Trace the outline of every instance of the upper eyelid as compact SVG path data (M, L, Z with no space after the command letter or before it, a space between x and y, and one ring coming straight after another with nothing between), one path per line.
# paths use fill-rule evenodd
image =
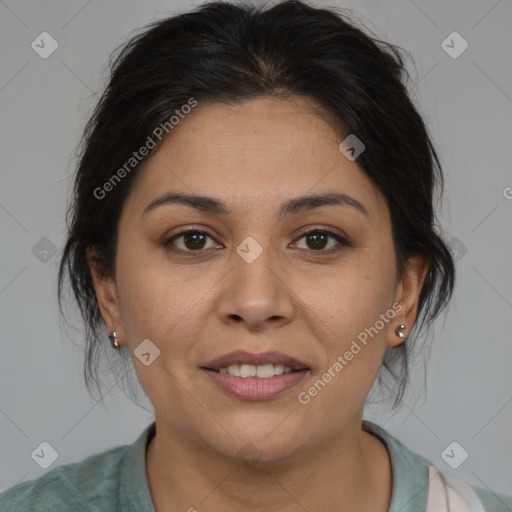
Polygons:
M332 230L336 229L328 226L311 226L308 227L301 230L297 237L301 237L308 233L318 231L322 232L322 231L327 233L331 235L337 236L341 238L349 238L342 232L343 233L338 233Z

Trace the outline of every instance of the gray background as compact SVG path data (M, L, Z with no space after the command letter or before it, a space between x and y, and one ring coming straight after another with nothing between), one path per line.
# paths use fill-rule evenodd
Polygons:
M1 73L0 77L1 155L0 224L2 233L0 280L1 385L0 409L1 447L0 490L44 474L30 455L43 440L49 442L59 454L51 468L123 443L131 443L152 419L151 409L139 407L126 398L118 386L107 386L104 402L89 399L82 379L81 324L77 316L74 330L60 326L56 300L56 273L59 254L42 250L62 247L65 232L64 215L74 170L73 153L86 120L104 84L104 67L112 50L128 38L129 33L151 21L189 9L201 2L175 1L55 1L39 2L0 0ZM422 394L424 385L420 359L402 409L394 416L380 406L368 407L366 417L386 428L406 445L446 470L441 453L454 440L468 451L470 457L455 471L480 486L512 494L512 273L509 266L512 259L512 175L512 70L510 55L512 47L512 4L511 0L433 1L317 1L316 5L353 8L361 20L379 36L411 51L417 71L410 67L416 100L427 120L441 155L447 180L445 197L440 214L447 234L457 249L458 284L448 314L436 324L433 347L428 364L426 399ZM45 30L59 43L52 56L42 59L30 45ZM440 45L455 30L470 44L467 50L455 60Z

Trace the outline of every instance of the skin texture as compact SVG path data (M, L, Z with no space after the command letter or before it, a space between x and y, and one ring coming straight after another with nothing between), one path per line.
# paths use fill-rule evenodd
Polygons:
M247 511L359 510L388 511L392 481L389 453L378 438L360 430L364 401L378 373L386 348L402 344L415 321L419 294L428 264L420 255L410 259L405 276L398 277L387 202L355 162L349 160L337 149L343 138L322 117L312 112L313 103L304 98L282 99L260 98L235 105L201 104L174 129L157 152L147 158L124 205L120 219L115 279L102 278L89 257L101 313L109 331L116 330L120 344L129 346L137 375L155 410L156 435L148 447L146 463L149 485L157 511L195 508L199 511ZM234 398L212 384L200 367L215 358L235 350L258 352L277 350L305 362L311 370L297 386L273 398L256 402ZM308 390L366 328L372 325L398 301L402 308L306 406L298 401L298 393ZM305 194L345 193L366 206L368 216L349 206L329 205L277 219L280 203ZM142 214L149 202L169 190L214 197L226 203L232 213L212 215L184 205L166 204ZM160 356L147 367L132 354L143 339L149 339L160 349ZM250 235L264 250L251 264L241 258L235 249ZM301 235L303 229L324 228L346 239L350 245L341 245L331 237L323 243ZM204 231L209 237L188 241L182 237L174 240L175 253L163 244L170 236L190 227ZM254 465L245 464L238 453L244 447L251 447L258 459ZM403 322L405 338L398 338L394 329Z

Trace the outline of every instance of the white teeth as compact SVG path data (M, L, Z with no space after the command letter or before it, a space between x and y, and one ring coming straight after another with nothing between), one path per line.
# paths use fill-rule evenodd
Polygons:
M239 364L234 364L227 367L222 367L218 369L219 373L226 374L237 377L248 378L262 378L260 379L270 378L274 376L282 375L284 373L290 373L293 371L290 367L286 367L282 365L265 364L259 366L247 364L237 365Z
M274 365L274 375L280 375L284 373L284 366L282 365Z
M251 377L255 377L256 375L256 366L254 365L250 365L242 364L240 367L240 377L248 378Z
M231 365L227 367L227 372L229 375L236 376L240 376L240 365L238 365L234 364L236 365Z
M271 364L267 364L265 365L257 366L256 369L256 373L257 377L262 378L266 378L273 377L274 375L274 366Z

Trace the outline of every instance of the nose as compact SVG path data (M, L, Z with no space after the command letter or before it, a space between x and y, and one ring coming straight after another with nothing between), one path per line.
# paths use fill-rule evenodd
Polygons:
M218 307L218 313L223 322L230 323L244 324L249 330L260 331L272 327L282 326L290 322L294 314L294 303L291 283L287 283L285 273L278 262L277 256L272 255L270 249L264 249L254 261L247 260L235 253L232 262L233 266L231 270L223 281Z

